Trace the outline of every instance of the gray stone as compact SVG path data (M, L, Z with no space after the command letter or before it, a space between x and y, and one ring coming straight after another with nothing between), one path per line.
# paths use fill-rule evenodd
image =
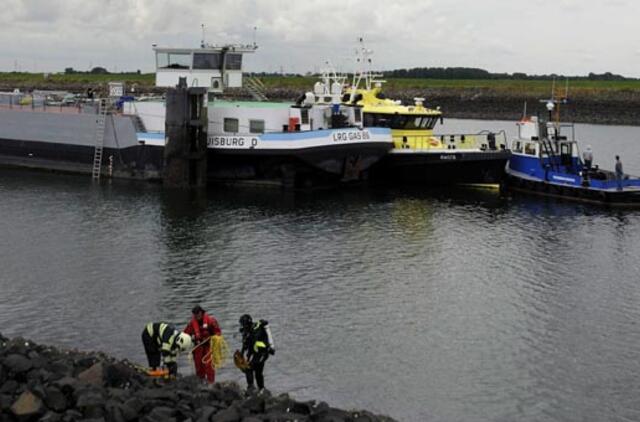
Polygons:
M154 422L174 422L177 420L175 416L175 412L172 408L164 406L159 406L154 408L151 412L142 419L143 421Z
M34 369L30 370L27 374L27 380L30 381L39 381L44 383L50 380L50 372L45 369L41 368L39 369Z
M81 381L92 385L101 386L103 383L104 378L103 375L103 366L101 362L97 362L89 368L85 370L78 374L77 378Z
M196 413L196 418L197 416L196 422L206 422L210 421L211 416L218 411L218 408L209 406L203 406L199 408Z
M136 398L131 398L124 403L121 409L125 420L129 421L137 419L144 406L144 403L140 399Z
M58 422L62 420L62 415L58 413L49 411L41 417L39 418L39 422Z
M53 382L53 385L59 388L62 392L66 394L70 394L74 392L78 388L79 384L78 380L74 378L67 376Z
M104 406L106 401L100 392L94 391L82 391L78 396L76 404L77 408L86 408Z
M44 399L45 403L48 408L57 412L62 412L67 408L68 404L66 396L62 392L61 390L55 387L48 387L45 391L46 394Z
M264 420L259 418L258 418L254 416L247 416L249 417L244 417L242 420L242 422L261 422Z
M72 375L73 369L71 365L67 362L63 360L57 360L52 362L46 367L53 373L60 376L60 378L70 376Z
M64 414L62 420L66 422L74 422L83 419L83 415L82 413L78 411L73 409L68 409Z
M229 408L221 410L215 414L210 418L211 422L240 422L241 417L238 411L235 407L229 407Z
M265 399L260 396L255 395L251 396L244 401L241 406L245 409L252 413L263 413L265 409Z
M6 367L12 372L17 374L25 372L32 368L32 364L29 359L19 354L10 354L4 359L3 364Z
M1 386L0 387L0 394L4 393L9 394L14 394L18 388L19 386L18 382L14 380L8 380Z
M13 414L19 417L28 417L37 415L43 412L44 408L42 400L29 391L24 391L18 398L11 407Z
M262 415L263 420L270 422L287 422L292 421L301 422L305 421L314 420L316 419L310 419L309 416L303 415L287 412L282 412L278 411L276 412L272 412Z
M10 410L12 403L13 405L14 399L13 401L13 396L8 394L0 394L0 414L2 411L6 411Z
M150 400L164 400L177 401L178 397L175 391L168 388L151 388L142 390L137 394L141 399Z

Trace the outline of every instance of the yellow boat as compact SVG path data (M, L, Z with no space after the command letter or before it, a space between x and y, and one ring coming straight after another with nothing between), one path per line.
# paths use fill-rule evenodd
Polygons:
M384 127L391 128L393 147L387 156L370 169L370 177L373 181L427 185L440 185L463 184L498 186L505 176L505 166L510 156L504 131L496 133L486 131L474 134L434 135L433 129L438 122L442 122L443 116L439 108L433 109L425 107L423 98L414 98L414 104L403 104L399 101L386 98L382 91L384 80L368 71L363 71L354 76L351 86L343 98L344 103L362 105L363 121L365 127ZM371 52L362 48L363 57L360 63L371 63L366 56Z

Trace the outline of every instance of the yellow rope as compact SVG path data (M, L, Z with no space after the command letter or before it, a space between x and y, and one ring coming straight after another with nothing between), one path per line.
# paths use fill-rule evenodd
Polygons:
M223 336L219 335L215 335L210 337L209 341L210 349L208 353L203 357L202 361L204 364L211 365L214 369L222 367L226 363L229 353L228 345Z

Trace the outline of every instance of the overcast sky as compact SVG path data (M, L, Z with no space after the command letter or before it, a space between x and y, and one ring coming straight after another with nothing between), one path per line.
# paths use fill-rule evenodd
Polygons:
M381 69L420 67L480 67L493 72L584 75L590 72L602 73L607 71L640 78L640 0L365 0L0 0L0 70L61 71L67 66L86 71L92 66L102 66L112 71L132 70L153 71L154 61L151 45L178 47L198 47L201 37L201 24L205 23L207 43L252 43L255 35L259 48L255 54L245 59L246 70L300 72L319 70L328 59L342 71L351 71L356 40L362 35L373 52L374 68Z

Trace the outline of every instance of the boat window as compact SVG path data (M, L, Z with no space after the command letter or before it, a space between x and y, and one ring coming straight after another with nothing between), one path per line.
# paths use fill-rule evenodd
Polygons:
M436 124L438 120L438 117L431 117L425 116L424 118L423 116L421 127L424 129L433 129Z
M513 152L522 153L522 143L519 141L514 141L512 145L512 150Z
M228 70L241 70L242 66L242 54L227 54L225 60L225 68Z
M356 123L360 123L362 119L362 116L361 109L356 107L355 109L354 107L354 119Z
M191 64L191 53L157 53L157 67L160 69L189 69Z
M301 124L309 124L309 110L304 108L300 110L301 120Z
M524 152L525 154L530 155L537 155L536 152L536 147L535 143L526 143L525 145Z
M193 69L220 69L220 53L194 53L193 58Z
M249 123L249 129L250 133L264 133L265 125L265 124L264 120L250 120Z
M223 126L224 132L235 133L239 132L239 123L238 119L234 118L224 118L224 122Z

